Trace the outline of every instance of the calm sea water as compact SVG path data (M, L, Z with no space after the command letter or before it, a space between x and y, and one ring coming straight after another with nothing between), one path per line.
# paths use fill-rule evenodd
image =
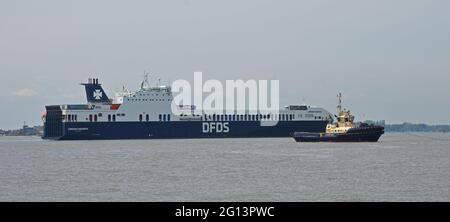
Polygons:
M0 137L0 201L450 201L450 133L404 134L389 133L384 135L379 143L296 143L290 138L234 139L146 140L87 141L44 141L36 137Z

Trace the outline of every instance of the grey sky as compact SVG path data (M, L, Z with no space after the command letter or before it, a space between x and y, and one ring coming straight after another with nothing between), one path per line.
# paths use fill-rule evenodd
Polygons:
M51 1L45 0L37 1L1 0L0 5L0 98L2 102L0 113L0 128L17 128L25 121L32 125L41 124L40 117L45 104L74 103L84 102L84 90L77 84L94 75L99 77L110 96L124 85L131 89L137 88L145 70L161 77L163 82L181 78L191 80L195 71L202 71L204 78L227 79L280 79L281 105L304 102L335 111L337 91L344 92L344 105L352 109L358 118L373 119L384 119L390 122L403 122L450 123L450 1L424 0L365 0L255 1L213 1L209 0L153 1Z

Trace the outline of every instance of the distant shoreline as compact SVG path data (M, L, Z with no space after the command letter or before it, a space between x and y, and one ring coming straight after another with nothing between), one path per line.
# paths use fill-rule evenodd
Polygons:
M439 125L418 124L408 123L405 123L401 124L386 124L385 127L385 131L388 132L443 132L445 133L450 132L450 125L443 125L445 124Z

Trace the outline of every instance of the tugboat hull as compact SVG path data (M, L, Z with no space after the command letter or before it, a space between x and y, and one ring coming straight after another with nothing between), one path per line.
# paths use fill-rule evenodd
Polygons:
M366 127L358 127L349 129L346 133L319 133L299 132L295 132L293 136L297 142L377 142L381 136L384 132L384 127L380 126L370 126Z

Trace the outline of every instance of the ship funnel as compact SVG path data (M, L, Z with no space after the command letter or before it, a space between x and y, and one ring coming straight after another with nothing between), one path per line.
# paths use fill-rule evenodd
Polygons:
M87 83L83 83L80 85L84 85L86 93L86 98L88 103L111 103L111 102L102 87L97 78L89 78Z

